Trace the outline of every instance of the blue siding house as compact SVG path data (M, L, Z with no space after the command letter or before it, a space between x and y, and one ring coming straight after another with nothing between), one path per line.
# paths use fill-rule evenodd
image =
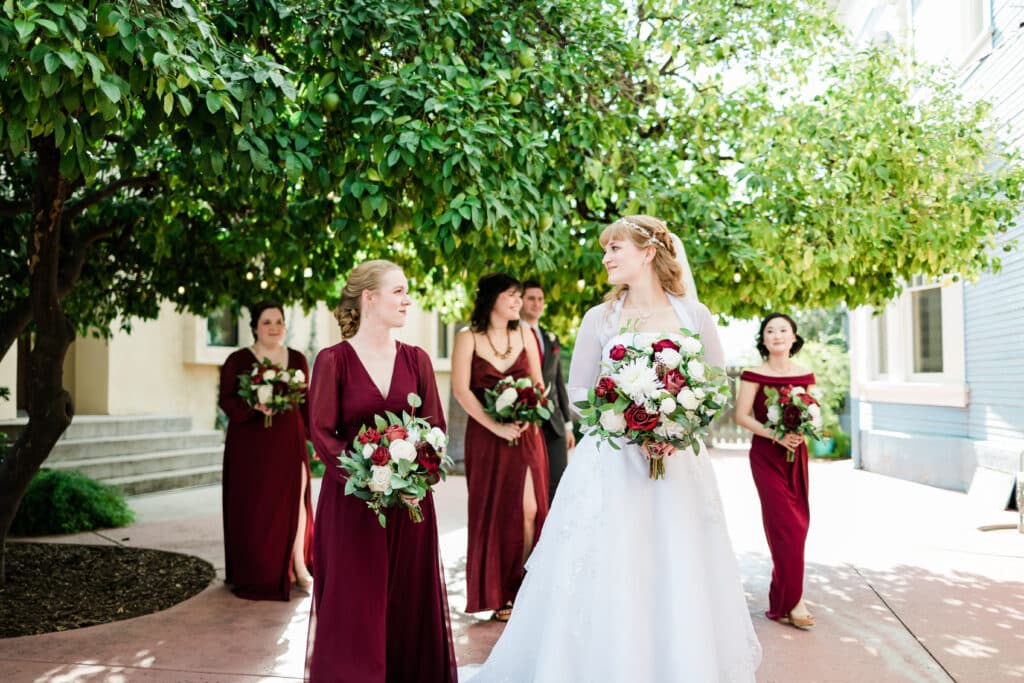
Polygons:
M861 468L953 490L979 489L988 503L1003 506L1009 501L1024 449L1024 251L1019 247L1002 255L1003 270L982 276L976 284L914 279L903 294L883 311L860 309L850 313L852 425L854 457ZM991 101L994 115L1010 127L1000 142L1018 150L1024 142L1024 4L1013 0L887 0L883 2L838 2L838 11L859 40L909 40L918 59L949 62L958 70L964 95ZM1000 237L998 247L1015 240L1024 246L1024 215L1013 230Z

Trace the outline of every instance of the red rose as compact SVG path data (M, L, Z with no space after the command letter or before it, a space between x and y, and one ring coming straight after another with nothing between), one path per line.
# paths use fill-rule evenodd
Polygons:
M683 388L687 386L687 381L685 376L677 369L671 369L662 377L662 381L667 391L676 396Z
M380 440L380 433L374 428L367 429L357 436L357 440L359 443L364 445L368 443L378 443Z
M605 376L600 379L595 389L596 396L604 398L610 402L614 402L618 397L614 380L610 377Z
M802 403L806 406L817 405L817 402L814 398L810 393L804 392L806 393L798 394Z
M517 403L527 406L529 408L536 408L538 401L537 394L533 387L525 387L517 390L518 396Z
M633 403L624 411L624 417L628 427L631 429L643 431L649 431L654 429L658 422L658 413L649 413L641 406Z
M405 428L400 425L390 425L384 429L383 435L391 442L398 440L407 438L408 434Z
M622 360L626 354L626 347L620 344L613 347L609 352L609 356L611 360L616 361Z
M789 431L794 431L798 429L802 422L802 411L799 406L791 403L783 408L781 421L784 427Z
M671 349L678 352L680 348L678 344L668 339L663 339L653 343L652 346L655 353L657 353L666 349Z
M441 458L434 447L429 443L425 441L421 441L416 444L417 462L430 475L435 475L439 472L441 464Z
M387 447L381 445L375 448L371 456L371 460L374 465L379 466L385 466L389 464L391 460L390 452Z

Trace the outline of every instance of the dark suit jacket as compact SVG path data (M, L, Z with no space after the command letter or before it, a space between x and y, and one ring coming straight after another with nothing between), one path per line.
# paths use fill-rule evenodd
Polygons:
M560 356L560 346L557 336L540 326L540 332L543 337L543 343L545 351L542 366L542 373L545 386L549 388L548 395L552 403L551 408L552 417L543 424L546 435L561 438L565 438L565 423L571 420L570 407L563 374Z

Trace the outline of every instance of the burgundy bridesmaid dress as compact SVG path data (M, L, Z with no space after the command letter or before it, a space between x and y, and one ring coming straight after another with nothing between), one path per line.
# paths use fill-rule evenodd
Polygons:
M469 417L465 437L465 470L468 492L467 612L495 610L514 600L524 576L523 555L524 551L523 494L527 471L531 472L537 508L534 544L538 541L549 508L548 483L549 471L545 444L541 430L532 428L524 431L516 445L511 445ZM510 368L503 373L474 352L471 368L470 388L483 404L485 391L507 375L519 378L529 375L528 357L524 349Z
M264 428L264 415L248 406L238 395L239 375L250 372L258 358L246 347L234 352L228 357L221 369L219 405L229 418L224 453L222 496L226 570L226 582L237 596L257 600L289 600L293 576L292 551L298 523L298 511L303 469L310 477L306 442L308 435L308 407L305 402L294 409L273 416L272 425ZM306 509L305 551L307 567L312 563L313 518L309 485L303 498ZM302 370L308 377L308 365L302 353L288 348L288 370Z
M414 524L403 507L387 510L387 528L381 528L374 513L358 497L345 495L345 473L338 465L338 457L346 451L362 425L372 425L374 415L412 410L407 400L408 393L418 393L424 404L415 413L444 430L445 421L430 359L422 349L397 342L397 353L388 395L383 397L350 344L345 341L321 351L315 361L310 391L311 429L316 453L327 465L318 500L313 573L315 578L307 654L307 675L312 682L389 683L456 682L457 668L452 641L446 592L440 559L436 515L432 493L420 502L424 521Z
M796 450L793 462L788 462L785 448L764 437L753 435L750 453L750 465L761 503L763 523L773 562L773 569L769 597L768 618L777 619L788 615L801 599L803 592L805 545L809 524L808 481L808 450L805 443ZM753 406L754 418L762 424L767 418L765 387L801 386L805 388L815 383L814 374L775 378L745 370L740 379L759 384Z

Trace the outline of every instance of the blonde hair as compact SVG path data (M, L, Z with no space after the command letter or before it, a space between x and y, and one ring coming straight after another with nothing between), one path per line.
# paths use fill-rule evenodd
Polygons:
M362 293L367 290L374 291L380 289L382 277L385 273L395 269L401 270L401 267L394 263L383 259L365 261L351 271L342 292L340 300L334 311L334 316L338 322L343 339L348 339L356 334L360 326Z
M614 240L629 240L639 249L653 246L655 250L652 266L662 289L667 293L679 297L685 296L685 287L683 281L683 269L678 259L672 236L664 222L654 217L646 215L630 215L621 218L605 227L600 236L599 240L602 247ZM616 285L605 297L606 302L616 300L628 290L628 285Z

